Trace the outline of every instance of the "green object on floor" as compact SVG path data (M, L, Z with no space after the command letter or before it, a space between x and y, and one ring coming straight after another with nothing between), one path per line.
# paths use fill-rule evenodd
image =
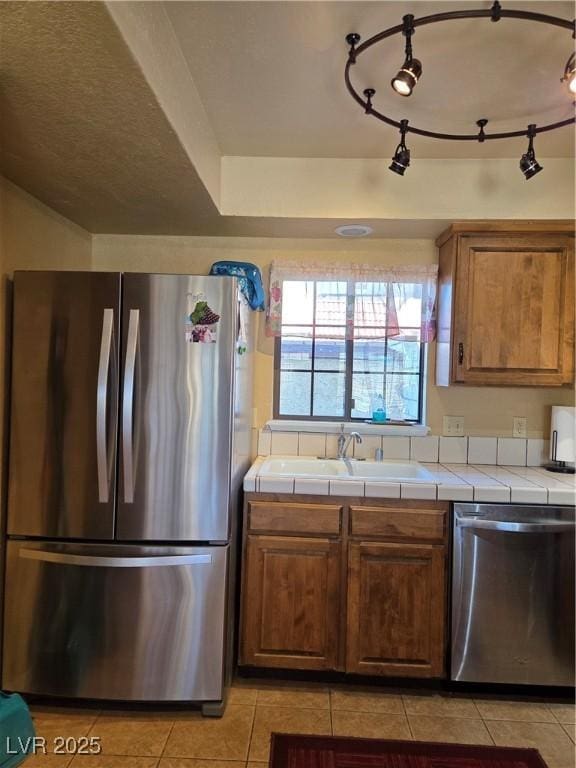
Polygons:
M16 694L9 695L0 691L0 768L13 768L24 761L33 748L35 734L31 716L26 704L20 695Z

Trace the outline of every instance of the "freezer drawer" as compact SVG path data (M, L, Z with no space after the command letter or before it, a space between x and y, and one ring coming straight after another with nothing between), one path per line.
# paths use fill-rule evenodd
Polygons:
M8 541L2 683L4 689L55 696L144 701L217 701L222 699L228 547L169 547L43 543Z
M511 505L456 504L454 510L451 679L457 681L562 686L574 686L574 625L575 511L569 507L535 507Z

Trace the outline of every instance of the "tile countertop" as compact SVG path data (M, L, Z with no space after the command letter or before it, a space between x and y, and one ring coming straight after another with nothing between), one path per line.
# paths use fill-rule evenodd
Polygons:
M351 496L362 496L376 498L393 498L501 503L575 505L576 501L576 476L550 473L542 467L528 467L462 464L421 463L434 477L434 483L401 483L373 480L369 481L317 478L260 476L259 470L266 457L258 457L244 478L244 491L251 492Z

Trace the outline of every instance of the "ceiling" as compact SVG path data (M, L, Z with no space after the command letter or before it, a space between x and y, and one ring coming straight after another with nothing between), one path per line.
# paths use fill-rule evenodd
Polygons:
M419 17L449 9L490 8L492 2L282 2L166 2L165 7L224 155L361 158L388 157L398 142L398 132L374 118L366 116L344 88L343 73L348 47L344 39L348 32L357 32L365 39L382 30L400 23L403 15L410 12ZM476 119L489 118L487 132L524 129L529 122L540 124L564 119L572 114L571 98L560 79L573 46L570 31L521 20L503 19L495 25L488 19L465 19L430 25L417 29L413 39L414 55L423 62L423 76L410 99L396 95L389 84L404 59L404 38L398 34L361 55L351 74L358 91L374 86L376 108L397 119L406 118L415 125L439 132L476 133ZM410 136L410 144L418 157L518 157L526 143L523 139L486 142L446 142ZM570 156L573 152L573 133L569 127L537 137L538 156ZM504 2L505 9L527 9L571 20L575 14L573 2Z
M363 114L345 90L342 77L346 53L343 37L351 30L366 36L396 23L407 10L422 15L444 9L448 2L291 2L211 1L207 2L20 2L9 0L0 5L0 173L76 223L95 233L243 235L301 237L334 237L334 227L349 220L363 220L361 207L351 216L331 211L292 214L286 206L253 215L223 215L220 201L221 157L332 158L334 163L362 158L389 158L398 140L394 130ZM487 117L499 129L567 116L570 105L559 79L571 45L568 34L547 27L505 20L499 23L456 22L419 29L414 38L415 54L423 60L424 73L412 100L394 96L387 81L402 59L402 42L399 37L359 60L354 73L360 90L370 84L379 90L374 103L386 111L438 130L467 130L479 116ZM430 141L410 136L414 158L512 157L516 161L525 147L525 140L487 143ZM420 219L366 215L376 237L429 237L441 232L449 218L422 213ZM574 131L566 128L537 138L537 157L572 158ZM574 6L566 2L529 2L530 8L571 19ZM197 147L215 147L211 173L217 183L209 185ZM377 172L359 175L366 190ZM489 3L449 2L451 9ZM163 66L164 84L156 75ZM268 192L256 190L262 201ZM399 179L385 180L391 188Z

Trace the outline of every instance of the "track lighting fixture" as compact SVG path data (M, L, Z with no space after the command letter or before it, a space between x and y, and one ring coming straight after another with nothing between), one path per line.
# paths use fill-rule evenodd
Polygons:
M411 123L409 128L407 120L400 120L380 110L375 99L376 93L374 87L365 87L362 92L354 85L352 74L358 60L374 46L384 44L401 33L405 39L405 56L403 65L390 83L394 91L405 98L411 95L422 74L423 68L421 62L413 57L412 38L417 28L455 20L468 19L483 23L483 19L490 20L495 25L514 23L518 20L554 27L562 35L569 33L573 40L576 36L576 21L527 10L502 8L500 0L493 0L492 8L482 8L449 10L417 18L410 14L404 15L400 23L371 35L362 42L359 33L350 33L345 37L349 48L344 73L345 86L356 103L364 110L365 114L380 121L393 128L400 129L401 140L396 148L389 169L402 176L410 164L410 152L405 143L406 134L446 141L476 141L482 144L498 140L525 138L529 140L527 151L521 157L520 168L526 179L530 179L543 169L536 159L533 146L534 137L538 134L555 130L576 124L576 118L573 114L555 122L518 128L505 131L487 130L488 118L476 119L477 131L447 133ZM576 102L576 55L572 52L565 66L562 81L566 86L566 96ZM366 84L366 70L361 80Z
M400 95L405 97L410 96L422 73L422 63L417 59L413 58L412 53L411 37L414 33L414 25L413 27L414 15L408 14L403 17L403 34L406 38L405 55L405 60L403 65L391 82L392 88Z
M406 147L405 140L405 136L408 124L408 120L401 120L400 126L401 136L401 140L396 149L389 168L391 170L399 175L403 176L410 163L410 150Z
M529 141L527 152L523 154L520 163L520 168L527 180L529 180L543 169L536 159L533 147L533 140L536 133L536 125L534 124L529 125L527 134Z
M562 81L566 83L571 94L576 95L576 55L573 51L565 67L564 75Z

